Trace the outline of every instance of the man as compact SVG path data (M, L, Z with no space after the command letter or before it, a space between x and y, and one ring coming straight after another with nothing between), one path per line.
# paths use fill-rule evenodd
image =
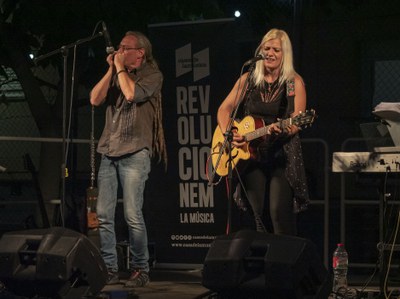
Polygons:
M152 55L152 45L146 36L139 32L130 31L125 34L116 52L107 56L108 69L106 73L98 83L92 88L90 101L92 105L97 106L103 103L107 105L104 130L98 144L97 150L102 156L98 176L98 188L97 211L102 255L109 272L108 284L114 284L119 283L114 221L117 198L118 182L122 188L123 196L124 216L128 226L130 246L132 274L124 286L131 287L140 287L146 285L149 281L149 258L147 234L146 227L142 212L144 187L151 167L151 158L156 155L166 163L165 143L162 126L161 101L161 90L163 77Z

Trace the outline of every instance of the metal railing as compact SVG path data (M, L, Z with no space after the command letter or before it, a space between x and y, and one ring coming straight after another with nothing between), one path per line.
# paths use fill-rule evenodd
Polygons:
M329 237L330 217L329 210L330 212L329 177L330 168L329 161L329 147L326 141L322 139L314 138L305 138L301 139L302 143L313 143L322 145L324 154L323 157L324 162L323 166L324 184L324 191L323 200L316 200L312 201L312 204L320 205L324 205L324 223L323 228L324 233L323 246L323 260L326 267L328 267L329 263Z
M316 144L322 146L323 150L323 195L323 199L319 200L312 200L310 205L322 205L324 209L323 238L323 261L326 267L328 267L329 259L329 228L330 224L329 209L330 200L329 202L329 173L330 169L329 162L329 148L327 143L325 140L316 138L303 138L301 140L302 144ZM56 142L60 143L64 142L67 144L90 144L91 141L88 139L72 139L52 138L19 137L13 136L0 136L0 142L14 141L19 142ZM50 202L56 205L61 203L60 199L54 199ZM28 201L21 201L21 203L25 203ZM13 204L17 204L14 201Z

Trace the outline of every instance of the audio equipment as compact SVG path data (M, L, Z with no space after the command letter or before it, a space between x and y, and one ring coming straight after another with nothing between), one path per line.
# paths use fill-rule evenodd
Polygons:
M54 298L78 298L95 295L100 292L106 283L107 277L107 270L98 248L85 236L75 231L59 227L54 227L47 229L26 230L5 233L0 240L0 281L6 286L7 290L17 295L30 297L39 296Z
M205 287L216 292L223 298L263 297L270 299L301 299L305 298L324 299L328 298L332 285L331 278L320 259L315 246L311 241L296 237L263 233L247 230L242 230L233 234L219 236L212 244L206 256L203 268L202 283Z

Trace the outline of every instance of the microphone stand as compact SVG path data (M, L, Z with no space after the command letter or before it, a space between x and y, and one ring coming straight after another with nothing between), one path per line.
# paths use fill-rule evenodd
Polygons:
M232 155L232 147L233 135L232 130L240 105L243 101L245 96L249 90L250 82L254 69L255 61L250 66L248 70L248 75L245 82L239 98L239 100L234 110L232 111L229 123L225 133L224 134L225 138L223 143L220 149L218 157L215 164L216 164L212 172L211 176L209 180L209 185L213 182L216 174L216 170L219 166L221 158L227 147L228 153L228 172L227 176L228 180L228 198L227 219L227 223L226 234L229 234L231 229L231 224L233 196L233 178ZM245 63L242 68L241 75L243 72L243 67L247 64Z
M63 228L65 225L64 219L65 189L65 179L67 170L66 169L66 129L67 91L67 72L68 50L75 47L79 45L93 40L103 35L102 31L98 33L86 38L80 39L75 42L65 45L55 50L37 57L32 60L36 64L40 61L47 58L57 54L61 53L63 57L63 95L63 108L62 131L62 153L61 176L61 182L60 211L62 226ZM71 93L71 100L73 95Z

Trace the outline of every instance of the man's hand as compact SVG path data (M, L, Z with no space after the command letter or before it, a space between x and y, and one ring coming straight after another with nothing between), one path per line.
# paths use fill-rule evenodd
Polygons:
M113 67L114 65L114 55L115 53L111 54L109 54L106 59L106 60L110 67Z

